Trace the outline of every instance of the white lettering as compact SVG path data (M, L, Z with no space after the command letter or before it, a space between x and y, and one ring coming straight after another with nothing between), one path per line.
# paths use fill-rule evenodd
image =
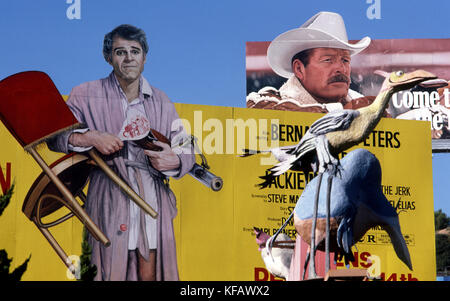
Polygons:
M66 12L66 15L69 20L77 19L81 19L81 0L66 0L67 5L68 4L72 4L67 8Z
M203 120L203 112L200 110L194 112L192 128L190 121L186 119L175 119L171 126L171 132L178 132L172 139L172 148L176 154L187 153L191 153L192 148L189 137L195 136L197 148L194 153L215 154L243 154L243 149L259 150L267 150L271 148L277 148L279 145L279 139L274 140L270 133L274 126L278 127L279 121L278 119L228 119L222 120L215 118L211 118ZM261 165L274 164L269 151L267 156L261 156Z
M440 97L437 91L434 91L430 93L425 91L416 91L412 92L408 91L404 91L400 100L396 93L392 97L393 104L395 108L399 108L404 107L409 109L413 108L414 109L428 107L426 108L434 107L438 106Z
M379 256L375 255L370 255L372 256L368 257L368 260L371 264L369 268L368 267L367 272L369 279L380 279L381 271L381 260Z
M449 88L445 88L444 91L445 106L448 107L450 107L450 92Z
M366 0L367 5L368 4L372 4L367 9L366 14L367 18L371 20L376 19L381 19L381 0Z

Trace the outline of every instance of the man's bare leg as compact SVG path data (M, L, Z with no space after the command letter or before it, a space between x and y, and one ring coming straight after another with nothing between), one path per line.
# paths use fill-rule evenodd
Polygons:
M149 252L149 260L147 261L143 258L139 252L137 252L138 254L138 277L139 281L156 281L156 249L150 249Z

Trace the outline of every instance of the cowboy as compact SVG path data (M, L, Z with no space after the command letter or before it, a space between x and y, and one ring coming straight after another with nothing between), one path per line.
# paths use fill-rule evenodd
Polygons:
M291 110L298 111L320 112L324 113L335 110L342 109L351 105L353 100L363 97L359 93L350 89L350 62L352 56L364 50L370 43L370 38L366 37L354 44L349 43L344 22L340 14L329 12L320 12L312 17L300 27L283 33L275 38L269 46L267 53L268 63L275 73L288 79L279 90L272 87L265 87L257 93L253 92L247 96L247 107Z

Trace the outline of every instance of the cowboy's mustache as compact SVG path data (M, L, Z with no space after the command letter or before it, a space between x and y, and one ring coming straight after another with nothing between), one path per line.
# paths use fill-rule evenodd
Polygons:
M343 74L339 74L334 76L330 78L329 78L327 83L330 84L336 82L341 82L350 83L350 78L347 76Z

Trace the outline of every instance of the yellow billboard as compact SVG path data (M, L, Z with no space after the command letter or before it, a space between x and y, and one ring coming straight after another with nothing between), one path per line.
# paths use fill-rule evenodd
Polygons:
M266 270L257 246L253 228L258 227L272 235L282 224L292 211L306 184L305 174L298 172L288 172L273 185L265 189L259 189L260 177L277 161L268 153L243 158L238 156L244 148L264 150L274 147L296 144L315 120L323 115L315 113L301 113L295 112L183 104L177 103L176 108L188 133L195 136L200 150L206 157L213 173L223 179L222 190L214 191L188 175L179 180L171 180L170 184L177 198L178 214L174 222L180 280L279 280ZM409 270L397 257L384 230L373 228L354 246L355 260L350 263L350 268L377 268L379 278L386 281L435 280L435 258L431 150L431 140L428 122L387 119L382 119L371 135L362 143L354 148L365 148L374 154L381 162L383 193L398 213L402 231L411 256L413 271ZM0 138L3 145L0 160L2 193L14 182L15 187L11 202L0 218L0 249L6 249L14 267L19 265L31 255L27 270L21 280L68 280L73 279L67 269L34 224L22 212L22 203L32 184L41 172L39 167L10 134L4 126L0 123ZM75 258L81 254L82 224L73 218L51 229L62 249ZM43 146L38 150L49 165L63 155L54 153ZM285 231L292 239L296 239L295 226L289 225ZM337 269L346 269L342 262L337 262Z

